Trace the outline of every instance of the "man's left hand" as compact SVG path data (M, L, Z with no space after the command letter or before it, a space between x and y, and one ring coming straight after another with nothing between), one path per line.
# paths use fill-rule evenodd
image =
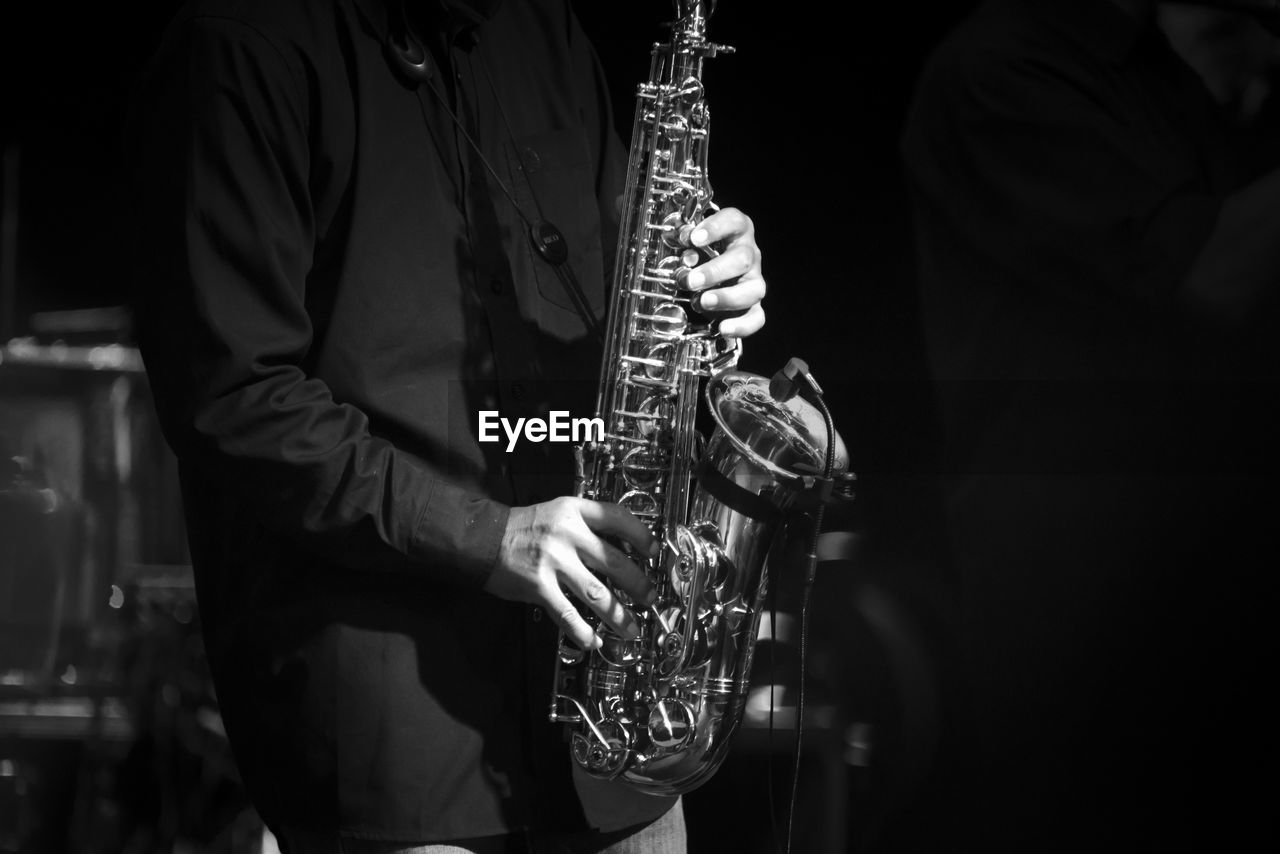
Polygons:
M758 331L765 324L765 313L761 305L767 286L762 274L760 249L756 246L753 222L738 209L730 207L722 209L701 221L688 237L694 247L717 247L721 254L690 270L687 282L689 289L701 292L695 301L695 307L703 314L719 321L720 334L730 337L745 337Z

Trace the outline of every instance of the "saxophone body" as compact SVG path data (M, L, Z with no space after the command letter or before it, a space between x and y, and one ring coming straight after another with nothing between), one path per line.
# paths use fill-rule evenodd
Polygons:
M767 584L767 555L782 523L805 502L806 491L824 470L828 434L818 410L799 397L778 401L765 378L735 370L740 344L718 336L711 322L696 312L684 276L714 252L690 248L687 235L714 206L706 169L710 122L702 82L703 60L730 49L706 41L708 3L680 1L670 43L654 45L649 81L639 86L596 413L606 424L603 438L576 448L579 497L621 504L647 524L663 545L658 558L630 555L648 574L658 592L657 602L642 611L619 589L614 593L638 615L640 639L621 638L591 614L583 613L604 641L600 650L583 651L561 636L550 713L551 721L569 724L573 760L594 777L620 780L640 790L665 796L691 791L711 776L722 762L744 711L755 640ZM694 425L704 401L716 426L705 444ZM848 463L838 436L834 472L843 473Z

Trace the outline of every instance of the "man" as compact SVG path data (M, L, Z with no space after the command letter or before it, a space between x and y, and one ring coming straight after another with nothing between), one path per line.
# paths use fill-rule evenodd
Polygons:
M203 0L189 5L170 30L139 92L133 138L139 214L138 332L168 439L178 454L204 631L224 719L250 795L287 851L498 850L529 840L575 850L684 850L679 804L580 777L571 782L567 749L546 719L556 627L582 646L599 643L565 594L583 602L617 632L634 634L633 615L599 579L608 579L641 603L653 592L643 574L609 538L645 553L656 545L642 523L615 506L566 498L570 465L564 446L478 442L477 412L494 409L512 421L562 408L583 415L600 358L586 331L603 307L606 260L612 256L623 165L597 60L566 3L553 0L445 2ZM729 335L749 335L763 324L760 258L749 219L727 208L705 220L692 241L724 250L692 273L707 291L698 304ZM527 240L531 224L553 222L563 236L575 286Z
M1275 758L1253 672L1275 652L1266 617L1277 593L1261 537L1276 506L1262 476L1275 467L1270 439L1257 426L1275 397L1274 297L1280 274L1280 171L1242 185L1213 105L1203 87L1154 27L1155 3L1142 0L992 0L946 40L923 72L902 145L915 207L925 327L944 415L949 465L948 527L963 590L965 680L970 699L966 771L975 781L963 806L972 844L1042 851L1173 846L1225 847L1251 838L1267 791L1249 783L1248 766Z

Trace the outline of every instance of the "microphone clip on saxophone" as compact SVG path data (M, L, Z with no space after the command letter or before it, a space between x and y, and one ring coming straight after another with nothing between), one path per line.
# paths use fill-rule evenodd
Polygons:
M783 368L776 373L770 382L769 391L778 402L785 402L793 398L800 390L799 379L803 379L806 384L812 389L815 395L822 396L822 390L810 372L807 363L798 357L792 357Z

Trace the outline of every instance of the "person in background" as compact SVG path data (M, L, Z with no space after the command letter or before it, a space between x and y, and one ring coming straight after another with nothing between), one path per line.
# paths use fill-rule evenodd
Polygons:
M989 0L943 42L922 72L901 145L914 209L924 324L944 422L949 545L961 584L968 790L956 806L964 845L1026 851L1219 849L1274 837L1266 816L1274 786L1258 783L1251 769L1275 764L1274 705L1261 674L1277 650L1268 622L1278 600L1268 538L1277 506L1268 482L1277 461L1265 414L1276 405L1276 294L1280 286L1280 171L1243 172L1218 105L1157 28L1153 0Z

